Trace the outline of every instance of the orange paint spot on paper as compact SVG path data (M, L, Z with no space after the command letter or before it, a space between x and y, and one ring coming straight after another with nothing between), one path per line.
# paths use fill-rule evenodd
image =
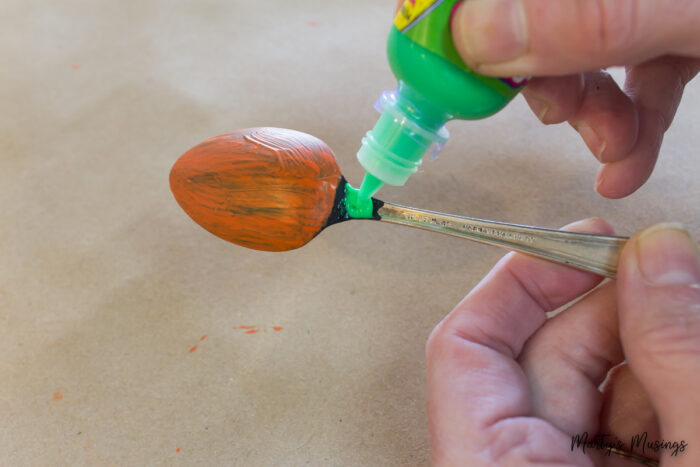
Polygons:
M77 64L72 64L72 68L73 70L77 70L81 67Z
M205 340L208 336L209 335L204 334L206 335L201 336L199 340L201 341Z
M177 448L176 451L178 453L182 450L179 448Z
M283 327L279 326L274 326L271 328L275 331L279 331L283 330Z
M195 351L198 347L198 345L195 345L189 349L190 354L191 353Z
M245 334L252 334L257 333L260 331L257 329L252 329L247 331L246 330Z
M307 24L312 27L315 27L319 25L319 23L315 21L311 20L306 22L308 23Z
M52 401L59 401L63 399L63 395L61 392L57 391L58 392L53 393L52 399L54 400Z
M237 329L254 329L257 327L255 326L245 326L241 325L243 326L238 326Z

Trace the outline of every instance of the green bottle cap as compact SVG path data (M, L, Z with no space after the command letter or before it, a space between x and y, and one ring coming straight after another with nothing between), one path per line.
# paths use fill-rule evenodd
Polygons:
M362 145L357 155L358 160L367 173L360 189L360 198L366 199L374 195L383 184L398 186L404 185L410 176L417 171L426 152L436 156L449 138L449 134L444 125L444 121L436 122L429 119L398 89L384 92L375 105L381 116L374 127L362 140Z

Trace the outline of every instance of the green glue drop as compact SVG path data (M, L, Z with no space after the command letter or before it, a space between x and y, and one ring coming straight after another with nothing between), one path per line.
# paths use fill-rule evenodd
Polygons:
M450 19L461 0L406 0L396 17L388 37L387 50L390 66L398 81L398 87L393 91L384 91L375 106L381 115L375 126L363 139L357 158L367 172L358 193L359 201L367 201L385 184L400 186L418 169L425 154L437 155L450 136L444 124L453 119L471 120L485 118L499 111L518 93L527 82L527 78L498 78L481 76L470 70L461 59L451 38Z
M345 208L349 218L360 219L368 219L373 217L374 213L374 205L371 199L363 199L359 197L359 190L346 183L345 188Z

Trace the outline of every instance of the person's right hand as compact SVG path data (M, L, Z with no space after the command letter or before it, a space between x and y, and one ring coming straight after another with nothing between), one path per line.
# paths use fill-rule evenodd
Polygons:
M462 58L477 73L496 76L537 76L522 91L532 109L545 124L567 121L579 132L588 147L603 165L597 174L596 189L601 195L611 198L621 198L637 190L649 177L655 164L664 133L668 129L680 101L684 87L700 70L700 2L692 0L466 0L457 8L451 23L453 39ZM626 82L622 90L602 68L616 65L626 66Z

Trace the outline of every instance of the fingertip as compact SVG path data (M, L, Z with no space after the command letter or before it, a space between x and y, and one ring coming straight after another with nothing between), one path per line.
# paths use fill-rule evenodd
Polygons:
M700 251L687 230L680 223L660 223L643 230L637 237L637 252L640 274L648 284L652 284L656 286L700 285Z
M601 166L598 170L596 176L594 184L594 190L599 194L604 197L609 197L605 188L604 179L605 175L604 174L604 170L605 166Z
M458 4L451 17L450 22L450 29L453 42L459 55L468 66L474 70L478 69L478 63L472 55L468 42L468 31L470 20L468 8L464 4L468 3L463 1Z
M458 52L464 61L477 72L488 74L498 74L500 64L514 60L525 54L527 47L527 25L525 13L522 2L515 0L470 0L461 2L452 17L451 26L453 42ZM495 69L490 70L493 64Z
M623 159L604 164L599 170L596 179L595 190L604 197L618 199L632 194L644 184L650 177L657 161L663 136L663 122L657 112L646 110L639 113L639 136L634 147Z
M561 123L558 119L553 117L552 107L552 103L548 100L540 96L535 93L523 90L522 93L532 111L542 123L546 125L550 124Z
M579 123L572 125L579 134L590 151L599 161L603 162L603 154L607 147L607 140L600 135L598 131L594 130L588 123Z
M610 75L603 71L584 73L585 82L580 105L576 114L568 121L578 132L589 149L599 161L606 163L618 161L624 159L634 147L638 139L639 123L638 113L633 101L619 87Z
M631 179L628 175L613 168L612 164L605 164L599 168L595 179L594 190L603 197L610 199L620 199L630 195L636 191L643 184L646 179L640 180Z
M637 269L636 259L637 243L638 236L642 230L633 234L624 244L620 252L620 256L618 262L618 270L617 277L624 280L627 277Z

